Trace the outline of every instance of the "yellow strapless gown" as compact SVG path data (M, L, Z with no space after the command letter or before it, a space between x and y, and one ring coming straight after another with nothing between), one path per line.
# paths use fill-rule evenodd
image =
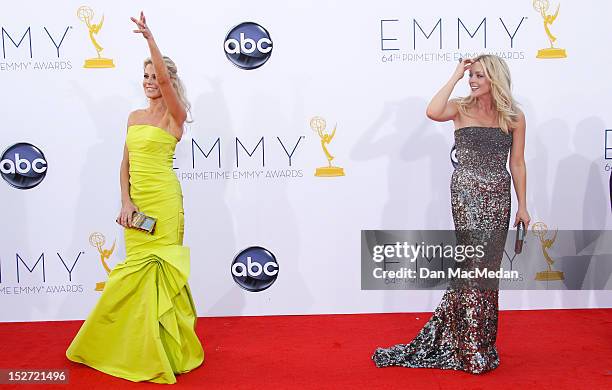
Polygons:
M160 128L149 125L134 125L129 127L126 142L129 153L130 181L130 196L141 212L158 219L155 233L151 235L132 229L125 229L126 259L112 270L100 299L65 353L70 360L87 365L105 373L133 381L149 381L159 383L176 383L175 374L185 373L201 365L204 357L204 352L195 332L196 312L187 281L190 273L190 253L188 248L183 246L184 218L181 187L172 167L172 159L177 141L174 136Z

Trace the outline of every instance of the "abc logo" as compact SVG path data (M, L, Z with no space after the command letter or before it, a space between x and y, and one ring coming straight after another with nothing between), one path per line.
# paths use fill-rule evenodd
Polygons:
M453 168L457 168L459 164L456 154L456 147L454 144L450 152L450 159L451 163L453 166Z
M230 61L239 68L248 70L257 68L263 65L270 58L272 50L272 41L267 30L255 23L251 22L244 22L232 28L226 36L224 44L225 54Z
M44 155L40 149L33 145L28 143L18 143L5 150L1 157L0 166L0 171L4 180L14 187L20 189L30 189L35 187L43 181L46 175L47 169L47 162Z
M232 263L231 270L233 279L239 286L248 291L255 292L263 291L268 288L276 281L279 271L279 267L275 257L271 252L262 247L254 246L246 249L239 253L234 259Z

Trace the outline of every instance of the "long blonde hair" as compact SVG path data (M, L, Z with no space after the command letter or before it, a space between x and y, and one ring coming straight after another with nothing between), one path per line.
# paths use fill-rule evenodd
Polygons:
M179 99L185 108L188 114L190 114L191 105L186 96L186 91L185 87L183 83L178 75L178 70L176 65L174 61L167 56L163 56L164 65L165 64L173 86L177 93ZM147 65L152 64L151 58L145 59L143 67L146 68ZM193 121L188 119L186 122L191 122Z
M500 128L507 134L512 126L518 119L519 113L516 101L513 99L511 91L511 78L509 69L505 61L499 57L500 56L485 54L472 59L473 63L480 62L483 67L485 76L491 83L491 92L494 108L497 113ZM471 96L458 99L458 107L462 114L467 115L467 111L476 103L477 99Z

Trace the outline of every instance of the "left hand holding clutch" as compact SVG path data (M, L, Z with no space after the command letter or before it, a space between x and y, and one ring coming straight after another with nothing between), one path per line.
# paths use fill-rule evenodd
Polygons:
M525 225L525 230L528 230L529 225L530 221L530 217L529 214L526 209L522 208L519 208L516 215L515 221L513 226L515 227L518 225L519 221L522 221Z

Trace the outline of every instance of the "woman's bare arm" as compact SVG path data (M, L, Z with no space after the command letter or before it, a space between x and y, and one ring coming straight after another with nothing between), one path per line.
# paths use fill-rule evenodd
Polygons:
M146 24L146 19L142 11L139 20L132 17L131 19L139 28L133 32L141 33L146 40L149 47L152 63L155 70L156 79L160 88L161 93L166 104L168 111L178 128L182 129L184 123L187 117L187 113L183 104L180 100L177 92L173 86L161 53L155 41L151 32ZM174 135L180 138L183 134Z
M462 79L466 70L468 69L471 64L471 60L467 59L460 62L449 80L434 96L431 100L427 108L426 115L432 120L440 122L454 120L458 114L458 107L455 101L449 100L452 93L458 81Z
M518 203L518 209L515 220L514 227L519 221L523 221L528 229L530 217L527 211L526 198L526 166L524 158L525 139L526 125L526 121L523 113L521 112L517 121L513 128L512 135L512 147L510 153L510 158L509 165Z
M132 201L130 194L130 185L129 162L129 152L127 146L127 140L124 146L123 156L120 167L120 178L121 200L121 205L122 203L120 214L117 220L123 227L131 227L133 213L139 210ZM135 114L133 112L128 119L128 129L132 122Z

